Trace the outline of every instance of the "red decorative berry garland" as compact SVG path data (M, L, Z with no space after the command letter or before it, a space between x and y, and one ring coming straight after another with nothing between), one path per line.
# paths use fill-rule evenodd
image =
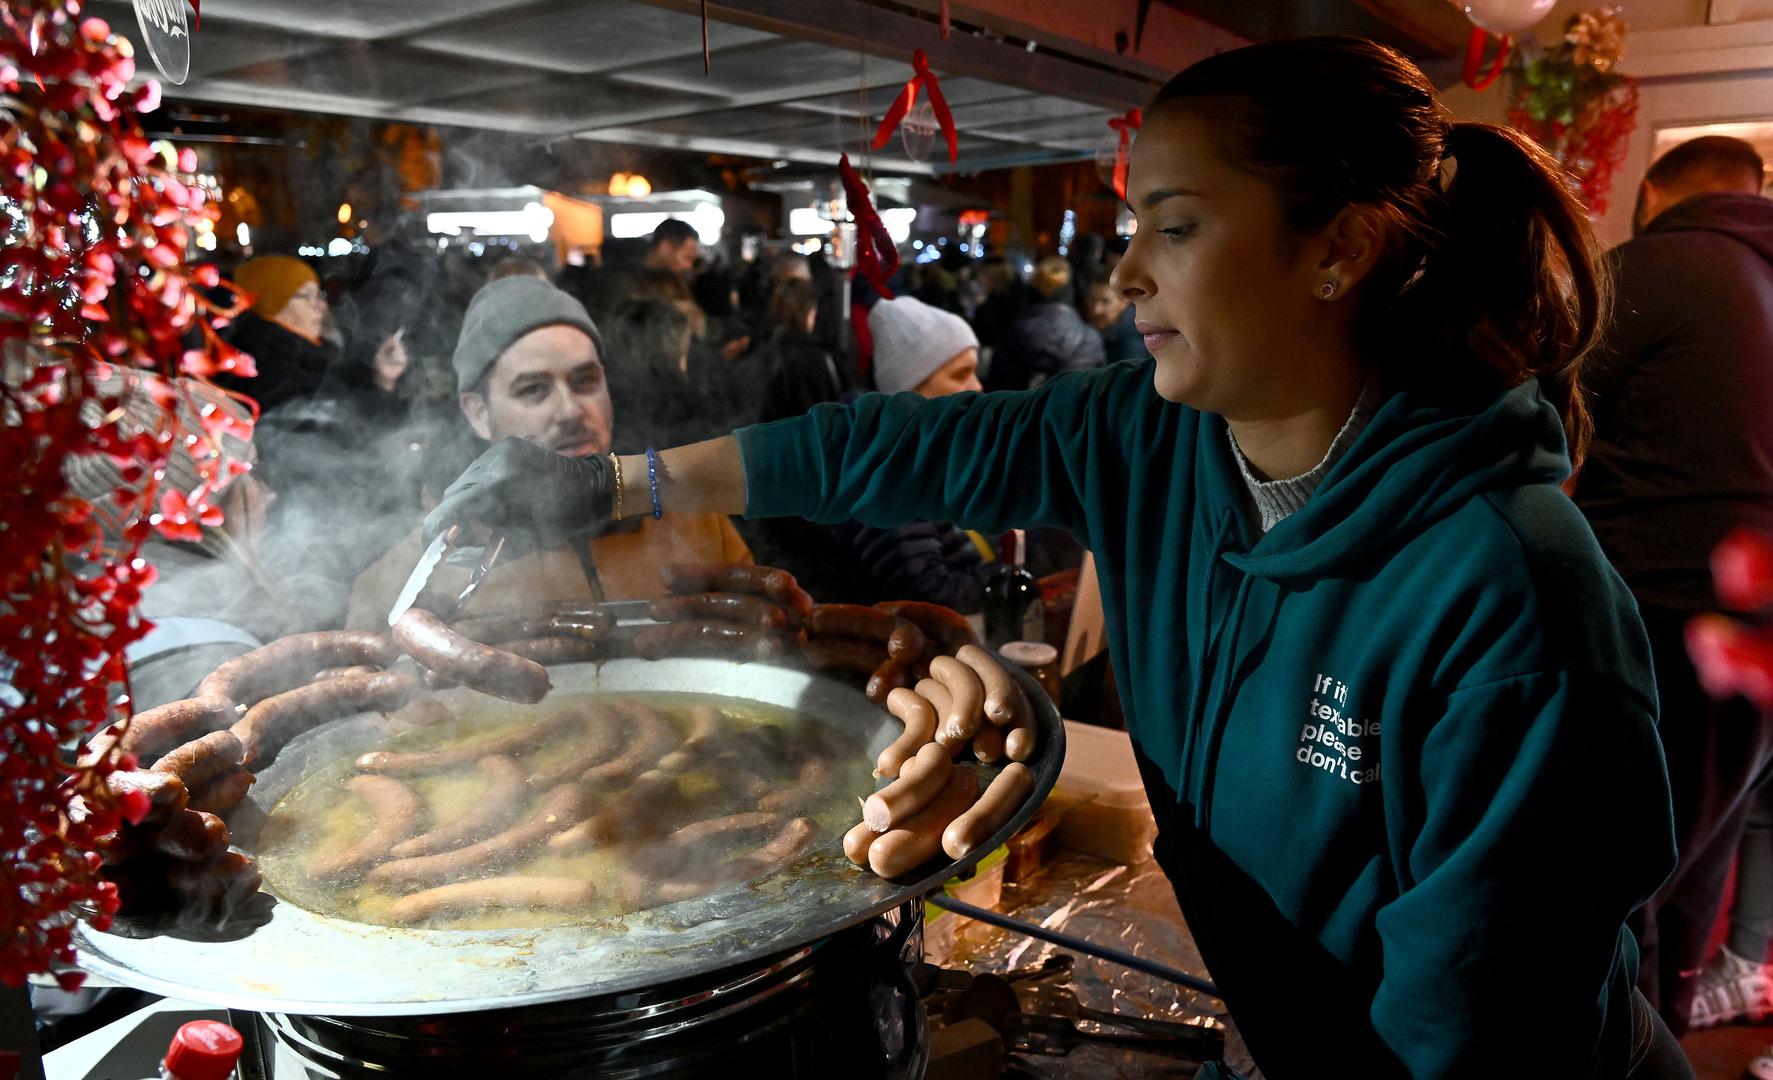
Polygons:
M0 459L8 466L0 490L0 780L9 801L0 821L0 982L17 986L28 974L59 969L63 986L79 986L71 946L73 914L84 909L101 928L117 906L115 888L99 879L97 849L113 835L120 817L138 821L147 807L111 798L103 778L114 769L135 764L114 755L80 766L64 765L62 751L130 708L123 649L150 628L135 614L139 595L155 573L139 556L150 529L185 540L221 518L208 497L231 477L218 474L217 438L234 421L219 410L196 410L204 430L184 431L173 408L177 375L204 376L223 369L251 374L250 360L217 339L209 315L228 317L196 290L221 284L213 265L186 266L188 229L218 212L176 176L196 166L189 149L181 162L164 161L145 138L138 116L159 104L157 82L130 91L134 56L101 19L82 17L79 0L12 0L0 5L0 334ZM70 454L111 455L131 486L113 496L127 526L123 545L105 543L87 504L69 495L62 469ZM133 435L120 428L127 382L138 380L164 408L160 430ZM171 447L190 449L202 480L193 491L161 491L157 483Z
M1573 16L1559 45L1544 55L1519 64L1507 121L1553 153L1575 180L1578 196L1594 216L1605 213L1614 175L1624 158L1636 121L1640 98L1635 81L1615 70L1623 52L1625 25L1615 9L1607 7Z

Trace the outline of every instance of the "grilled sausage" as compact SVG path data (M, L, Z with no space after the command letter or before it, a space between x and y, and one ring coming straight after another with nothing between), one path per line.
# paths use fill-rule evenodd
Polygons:
M147 813L138 824L148 825L165 823L190 803L190 793L181 780L172 774L140 769L114 771L106 777L106 785L114 797L121 798L132 793L138 793L147 800Z
M869 867L880 877L893 878L907 874L921 866L941 850L942 834L949 824L971 807L978 795L978 782L970 769L960 768L951 771L947 785L937 797L898 828L881 835L868 849Z
M245 766L237 766L214 778L200 788L190 792L189 809L220 815L228 813L244 801L255 781L253 774Z
M384 668L400 655L387 636L371 632L339 630L290 635L223 663L200 683L194 697L201 700L224 701L231 707L252 705L265 698L291 690L309 681L315 673L327 668L362 665Z
M697 622L676 622L644 627L634 635L635 650L646 659L660 659L673 656L718 656L734 658L767 660L780 656L784 648L782 635L754 626L709 620Z
M592 607L570 609L539 614L532 611L497 613L459 618L450 624L453 630L475 641L492 642L526 638L569 636L588 641L599 641L607 637L614 624L613 619L603 609Z
M455 712L446 704L434 698L422 698L411 702L392 712L389 718L404 726L425 727L456 720Z
M418 678L409 672L379 672L333 679L325 683L305 685L265 699L252 707L231 729L243 746L243 763L254 772L262 768L295 736L321 723L364 711L397 709L418 690Z
M674 879L661 882L653 892L655 903L672 903L693 898L723 886L756 879L781 867L801 851L817 833L817 825L808 818L800 817L792 820L770 841L754 851L716 866L710 872L687 879Z
M393 627L394 641L423 667L486 694L519 703L532 704L541 700L553 687L546 671L540 664L470 639L447 626L432 612L415 606L402 615Z
M559 854L571 854L621 840L645 839L662 831L675 821L686 803L675 780L662 772L650 771L639 775L628 788L596 813L548 839L548 851Z
M780 828L784 822L782 815L774 812L753 811L739 813L698 822L678 828L665 838L665 843L681 848L688 848L750 834L762 835Z
M865 689L865 695L873 704L881 705L885 703L893 690L908 687L911 682L911 668L905 661L888 658L871 674Z
M904 732L877 756L875 773L877 777L897 778L904 763L909 760L925 745L933 741L936 728L936 713L931 703L911 689L897 688L890 693L886 703L889 712L904 723Z
M632 704L629 711L632 717L631 739L626 749L614 759L587 769L582 775L581 780L594 791L620 784L657 765L659 760L679 745L680 735L669 719L648 705Z
M923 655L926 641L923 631L914 623L879 609L860 605L842 604L828 604L815 607L807 622L807 629L810 635L855 638L879 642L885 645L889 656L908 664Z
M890 660L883 645L876 642L843 638L809 638L802 646L803 655L813 667L821 669L840 669L870 676Z
M497 648L502 651L545 666L588 661L595 659L602 654L602 647L596 642L573 636L553 635L500 642Z
M315 673L309 682L314 683L324 682L330 679L353 675L372 673L380 669L371 665L351 665L347 666L325 668Z
M358 878L378 861L387 858L391 848L422 830L425 824L425 803L414 790L399 780L387 776L360 775L351 777L347 784L351 793L368 804L374 824L357 842L337 852L311 860L308 866L309 877L318 882L334 884Z
M438 750L418 751L370 751L359 756L354 763L359 770L390 775L411 775L438 771L474 762L488 755L514 754L535 748L578 720L577 712L562 710L534 723L511 729L491 738Z
M901 825L933 800L943 791L953 767L948 749L937 743L929 743L902 767L899 778L865 799L863 805L863 821L876 832L885 832Z
M154 762L151 768L156 771L165 772L178 776L189 790L195 790L241 763L244 752L241 742L230 730L215 731L186 743L169 752Z
M138 763L148 762L203 734L225 728L235 720L231 705L212 699L191 698L173 702L138 713L128 719L109 726L91 739L80 756L81 763L90 765L112 749L136 755Z
M522 768L510 758L502 755L489 755L480 759L479 771L487 786L468 809L447 823L393 844L386 853L393 859L413 858L452 850L491 836L506 828L522 814L530 791Z
M1034 788L1034 774L1024 765L1012 762L995 778L975 804L948 825L942 835L942 848L950 857L958 860L964 857L1003 826L1027 798Z
M189 862L209 862L220 858L228 849L231 838L227 825L213 813L185 809L176 814L164 827L155 831L146 844L151 850L177 860Z
M504 876L440 886L406 896L394 903L390 912L396 921L404 923L418 922L440 914L472 914L488 910L539 909L556 912L582 912L589 908L597 893L590 883L575 878L532 876Z
M964 645L981 643L965 617L945 606L917 601L900 600L884 602L874 605L882 610L915 623L940 650L951 655Z
M588 770L610 760L623 750L628 737L629 726L627 716L606 702L591 702L565 714L576 718L578 726L577 734L568 734L572 748L564 758L545 768L533 766L527 782L532 789L547 790L563 782L575 781ZM522 746L514 746L503 752L514 753L523 750Z
M808 759L802 766L794 784L763 796L757 804L760 811L775 814L786 813L805 809L828 792L832 779L832 768L829 759L823 756Z
M368 881L379 888L403 891L434 886L512 865L534 854L550 837L575 825L586 816L588 799L583 789L577 784L562 784L547 793L533 813L505 832L452 851L382 863L370 871Z
M711 563L681 563L664 566L661 570L661 580L668 591L680 594L713 592L738 593L761 597L786 605L794 605L799 587L793 576L785 570L758 566Z
M725 621L779 631L786 628L789 621L788 612L776 603L759 596L736 593L697 593L656 598L648 603L648 611L651 618L669 622L706 620Z
M693 767L700 759L705 750L715 741L725 728L725 721L719 710L707 705L695 705L689 709L691 724L690 731L678 748L660 759L658 764L661 769L672 772L681 772Z

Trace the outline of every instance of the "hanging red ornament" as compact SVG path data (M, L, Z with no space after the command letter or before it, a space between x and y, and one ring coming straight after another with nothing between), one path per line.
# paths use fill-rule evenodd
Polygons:
M927 55L922 49L914 50L912 61L915 73L895 99L878 127L871 145L875 152L883 149L900 123L912 109L920 88L924 89L947 145L951 165L956 163L958 158L957 133L952 114L941 92L937 78L929 67Z
M950 0L941 0L939 17L940 35L945 40L949 38L951 33L951 19Z
M1125 201L1126 195L1131 133L1142 126L1142 110L1135 107L1127 111L1124 115L1110 118L1107 122L1108 126L1119 134L1113 162L1112 185L1118 197Z
M1496 82L1502 72L1512 44L1512 38L1505 34L1498 36L1496 53L1488 72L1483 71L1483 61L1489 38L1488 32L1474 25L1471 32L1462 71L1462 79L1467 86L1476 91L1483 91Z
M876 211L868 189L845 154L840 157L839 174L846 196L849 212L856 222L856 262L858 270L884 299L893 299L894 294L888 283L899 265L898 252L889 232Z

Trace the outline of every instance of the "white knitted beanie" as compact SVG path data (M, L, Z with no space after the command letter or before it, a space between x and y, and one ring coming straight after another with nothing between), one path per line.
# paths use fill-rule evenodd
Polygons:
M910 297L878 301L869 312L869 326L873 341L873 367L876 388L886 394L912 390L960 353L979 344L973 330L963 318Z

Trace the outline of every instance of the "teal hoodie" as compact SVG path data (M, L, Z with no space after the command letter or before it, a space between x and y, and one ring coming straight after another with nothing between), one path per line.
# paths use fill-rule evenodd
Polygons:
M1622 924L1674 866L1673 829L1648 646L1632 600L1559 485L1569 469L1559 417L1530 381L1487 401L1459 404L1394 393L1301 510L1261 536L1252 525L1223 420L1159 398L1148 362L1058 378L1031 392L944 397L876 396L742 431L748 514L888 526L915 519L948 520L989 532L1043 524L1070 528L1095 554L1121 699L1160 830L1156 848L1201 951L1258 1064L1271 1080L1338 1075L1372 1077L1623 1076L1637 948Z

